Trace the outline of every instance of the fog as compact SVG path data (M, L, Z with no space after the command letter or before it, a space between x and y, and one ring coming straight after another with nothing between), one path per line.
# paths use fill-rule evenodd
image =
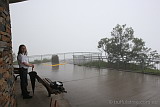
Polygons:
M146 42L146 46L160 52L159 42L160 40L160 11L160 0L28 0L28 1L12 4L10 6L11 20L12 32L12 36L13 52L17 53L19 44L25 44L27 47L29 55L50 54L56 53L73 52L87 51L96 52L98 51L97 47L99 39L106 37L111 37L110 33L114 27L118 24L125 24L129 27L133 28L135 32L134 36L142 39Z

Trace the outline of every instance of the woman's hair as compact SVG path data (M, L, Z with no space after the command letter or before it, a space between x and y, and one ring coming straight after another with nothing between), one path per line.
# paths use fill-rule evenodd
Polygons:
M21 54L22 54L21 48L24 46L25 48L26 46L22 44L22 45L19 46L18 55ZM27 55L27 49L24 54Z

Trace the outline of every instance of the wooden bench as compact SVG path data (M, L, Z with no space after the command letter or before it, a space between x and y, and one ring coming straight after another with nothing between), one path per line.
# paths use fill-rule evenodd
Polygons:
M48 78L43 78L45 79L40 78L37 74L37 77L36 77L38 81L39 82L46 88L48 93L48 97L52 96L51 95L51 94L55 94L55 95L65 92L66 93L65 89L64 91L61 91L51 88L50 84L53 82Z
M37 75L36 78L38 81L39 82L47 89L48 95L50 98L51 94L55 94L55 95L65 92L65 93L68 91L63 90L65 91L61 91L51 88L50 84L53 82L48 78L45 78L43 79ZM20 68L14 68L14 77L16 81L17 79L17 77L20 76ZM16 77L15 75L16 73Z
M17 77L20 76L20 68L14 68L13 73L14 71L14 77L16 81L17 79ZM16 77L15 75L16 73Z

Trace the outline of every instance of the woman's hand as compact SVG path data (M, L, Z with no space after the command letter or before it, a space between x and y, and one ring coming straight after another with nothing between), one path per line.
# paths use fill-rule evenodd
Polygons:
M32 70L33 71L34 66L35 65L31 64Z
M31 64L31 67L34 68L34 64Z

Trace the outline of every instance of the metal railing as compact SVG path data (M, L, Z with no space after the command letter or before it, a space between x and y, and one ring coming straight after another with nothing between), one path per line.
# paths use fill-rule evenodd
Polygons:
M124 69L128 70L126 69L138 70L142 70L142 71L146 69L147 68L158 70L160 70L160 60L158 59L142 59L144 60L140 59L133 59L129 61L128 62L126 58L126 61L119 58L118 59L114 59L114 62L112 58L107 58L106 56L102 56L102 54L98 54L98 56L90 55L74 55L73 58L74 60L74 64L80 65L95 66L101 68L101 67L104 68L104 67L109 68ZM112 61L109 60L112 59ZM95 61L95 65L94 63Z
M96 66L100 68L110 68L123 69L127 69L138 70L136 69L144 70L147 63L147 62L144 61L143 63L137 60L138 59L127 62L120 61L122 60L120 59L114 59L117 60L116 63L110 62L108 58L106 56L102 56L102 53L98 52L69 52L67 53L59 53L53 54L37 55L29 56L29 62L34 63L42 63L51 62L52 56L54 55L58 55L59 61L61 63L63 62L78 65L82 65L87 64L87 66L94 66L93 64L88 64L86 63L91 63L95 62L95 66ZM160 60L154 60L150 61L150 68L158 70L160 70ZM149 59L145 59L146 61Z
M34 63L40 63L51 62L52 56L57 55L58 55L59 61L60 62L64 62L68 63L75 64L74 62L75 62L74 56L84 56L88 55L91 56L95 55L99 56L102 54L98 52L69 52L67 53L61 53L51 54L39 55L35 55L29 56L29 62Z

